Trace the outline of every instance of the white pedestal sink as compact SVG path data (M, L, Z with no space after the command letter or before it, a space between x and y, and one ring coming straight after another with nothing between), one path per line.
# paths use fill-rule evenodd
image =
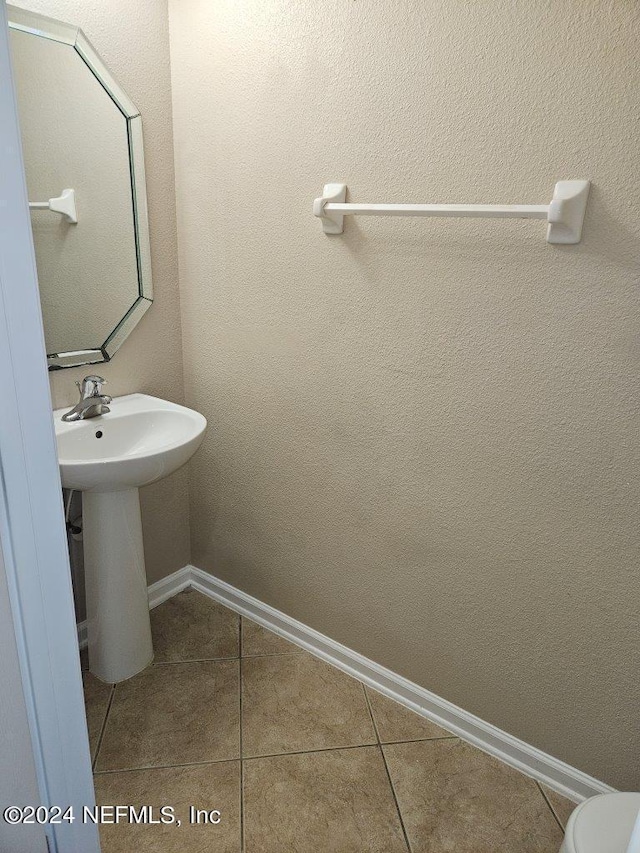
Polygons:
M62 483L64 487L83 491L83 530L89 659L89 670L105 682L116 682L129 678L147 666L153 658L138 489L170 474L187 462L201 444L206 427L206 419L196 411L140 393L112 399L109 413L82 421L64 422L61 417L68 409L55 410L54 418Z

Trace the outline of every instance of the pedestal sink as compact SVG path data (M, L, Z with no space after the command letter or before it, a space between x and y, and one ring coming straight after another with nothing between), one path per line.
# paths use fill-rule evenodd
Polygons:
M108 682L116 682L129 678L147 666L153 657L138 489L169 475L188 461L202 443L207 421L202 415L185 407L142 394L132 394L113 399L109 413L82 421L64 422L61 417L68 409L55 410L54 418L62 483L64 487L83 491L83 527L89 668L99 678Z

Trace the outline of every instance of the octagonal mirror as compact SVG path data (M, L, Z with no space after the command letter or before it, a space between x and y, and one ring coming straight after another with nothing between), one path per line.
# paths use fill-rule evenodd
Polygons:
M49 369L109 361L152 304L152 289L141 116L78 27L8 5L11 46Z

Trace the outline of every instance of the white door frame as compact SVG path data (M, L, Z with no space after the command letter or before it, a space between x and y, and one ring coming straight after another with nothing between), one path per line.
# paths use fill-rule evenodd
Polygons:
M51 853L100 853L97 826L82 821L82 806L95 803L84 707L72 591L40 305L10 58L5 2L0 0L0 531L38 782L42 805L73 806L76 821L46 828Z

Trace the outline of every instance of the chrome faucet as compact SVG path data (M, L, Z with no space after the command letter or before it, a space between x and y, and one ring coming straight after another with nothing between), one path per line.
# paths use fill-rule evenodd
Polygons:
M73 408L62 416L62 421L73 421L82 420L99 416L109 412L108 404L113 400L109 395L102 394L102 386L107 381L96 375L89 375L76 384L80 392L80 400Z

